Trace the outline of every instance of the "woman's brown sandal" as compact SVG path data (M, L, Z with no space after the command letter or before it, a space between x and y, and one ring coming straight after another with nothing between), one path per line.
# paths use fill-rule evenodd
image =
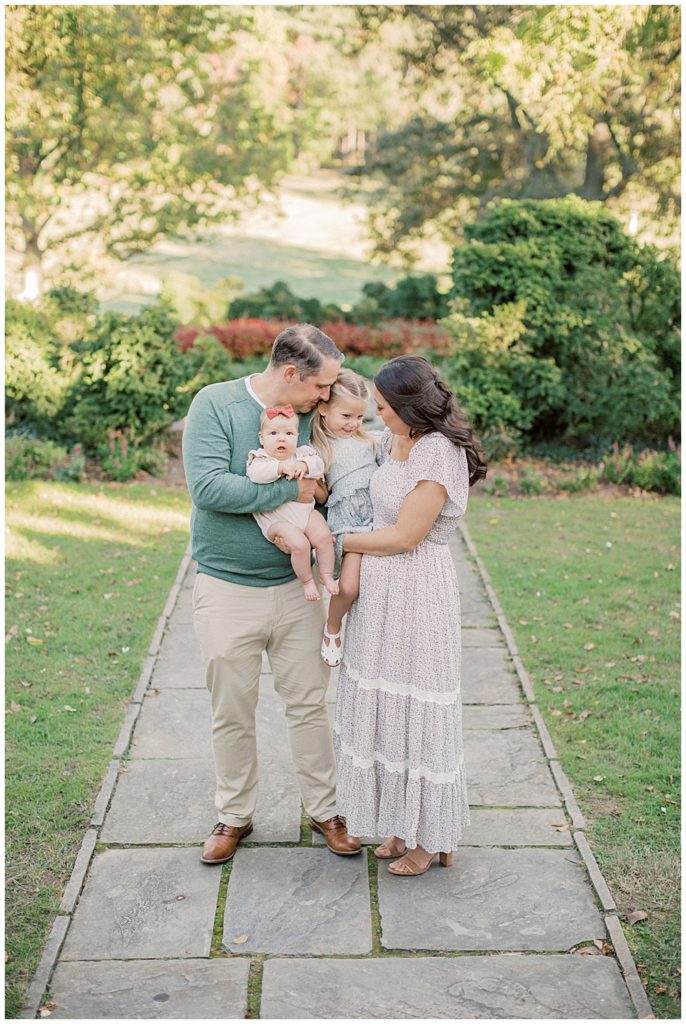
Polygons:
M411 855L413 851L408 851L401 860L394 863L388 866L388 871L399 876L410 876L414 877L424 874L435 862L435 853L423 868L412 859ZM442 852L438 854L440 865L446 867L452 866L453 862L453 853Z
M394 852L392 849L393 842L393 838L387 840L374 850L375 856L380 859L391 859L403 856L407 851L407 847L403 844L403 849L398 852Z

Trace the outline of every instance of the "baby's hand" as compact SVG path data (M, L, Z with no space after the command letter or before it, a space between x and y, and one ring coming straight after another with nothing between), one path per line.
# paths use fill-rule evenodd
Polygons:
M292 459L279 463L278 468L278 473L289 480L293 479L297 464Z
M308 471L308 467L305 462L298 460L295 464L291 478L292 479L294 478L299 480L303 478Z

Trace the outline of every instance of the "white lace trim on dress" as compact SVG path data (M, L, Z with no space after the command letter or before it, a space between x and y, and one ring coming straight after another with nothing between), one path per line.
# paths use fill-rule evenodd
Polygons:
M334 725L333 730L339 738L340 750L351 759L353 767L367 770L373 768L375 763L381 764L388 772L398 774L407 774L408 778L412 780L424 779L429 782L439 785L454 785L457 780L457 772L445 773L434 772L423 766L410 768L408 759L395 762L389 760L380 753L375 750L371 758L364 758L358 755L340 738L341 734L340 728Z
M453 705L459 701L459 691L448 692L425 690L420 690L408 684L402 684L389 681L382 678L370 679L361 676L345 661L345 668L348 676L362 689L370 691L380 691L399 696L408 696L421 702L445 705Z

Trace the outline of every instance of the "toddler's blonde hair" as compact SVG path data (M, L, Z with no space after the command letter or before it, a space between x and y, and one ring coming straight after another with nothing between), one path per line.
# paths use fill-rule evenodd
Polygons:
M329 406L338 400L347 398L357 400L369 401L371 394L369 387L365 379L358 374L347 368L342 368L330 390L330 396L328 402L322 404ZM323 460L326 473L330 469L333 459L333 449L330 440L336 436L331 434L326 425L326 420L321 414L318 405L315 409L312 421L312 443L319 453ZM366 430L361 425L351 436L368 443L375 456L377 445L375 438Z

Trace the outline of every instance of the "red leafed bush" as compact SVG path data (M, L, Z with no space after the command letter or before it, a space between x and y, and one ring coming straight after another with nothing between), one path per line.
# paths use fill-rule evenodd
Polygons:
M449 335L432 321L417 321L396 319L387 321L376 326L351 324L343 321L322 322L321 328L346 355L369 355L387 358L397 355L421 351L446 353L449 342ZM227 323L204 329L186 326L178 329L174 335L183 353L192 347L196 337L201 333L215 335L233 359L237 360L269 354L273 341L286 324L281 321L269 321L253 318L233 320Z
M233 359L238 360L269 354L274 339L285 326L281 321L267 321L255 318L237 319L230 322L201 329L187 326L178 328L175 337L182 352L189 351L199 333L215 335Z

